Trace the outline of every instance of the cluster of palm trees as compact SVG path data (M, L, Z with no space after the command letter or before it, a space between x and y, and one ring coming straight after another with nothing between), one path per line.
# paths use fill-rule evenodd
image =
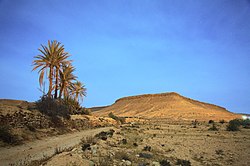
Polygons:
M86 97L86 89L84 84L77 80L77 78L74 74L75 69L72 65L72 60L68 60L70 54L65 51L64 46L59 42L55 40L52 41L48 40L48 46L41 45L42 48L39 48L40 54L34 57L35 59L33 62L33 70L38 69L39 77L39 82L41 89L45 89L45 82L44 78L48 78L49 82L48 91L46 94L49 98L60 99L62 98L67 99L69 98L79 102L80 99L81 101L85 95Z

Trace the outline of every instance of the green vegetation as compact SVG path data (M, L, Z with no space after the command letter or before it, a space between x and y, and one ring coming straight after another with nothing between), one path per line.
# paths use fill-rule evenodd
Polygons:
M239 131L239 128L241 124L239 119L235 119L228 122L230 123L227 125L227 130L230 131Z
M248 119L245 120L241 119L236 119L229 121L229 123L227 127L227 130L230 131L237 131L241 130L239 128L241 125L244 129L245 128L249 129L250 127L250 120Z

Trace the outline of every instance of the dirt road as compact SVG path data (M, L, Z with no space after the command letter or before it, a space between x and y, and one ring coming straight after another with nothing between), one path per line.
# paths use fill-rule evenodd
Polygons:
M107 128L102 128L87 130L82 131L63 135L47 138L42 140L38 140L18 146L5 148L0 148L0 165L3 166L7 166L12 164L21 163L26 163L31 161L38 160L42 159L42 158L51 156L55 153L55 149L58 148L62 149L72 147L80 143L80 139L87 136L91 136L96 134L102 131L106 131L112 128L113 127L105 127Z

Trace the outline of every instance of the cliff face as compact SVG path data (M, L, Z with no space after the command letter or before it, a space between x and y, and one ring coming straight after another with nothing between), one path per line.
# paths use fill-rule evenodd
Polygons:
M211 104L202 102L188 98L182 96L176 93L172 92L171 93L151 94L142 95L136 96L126 97L119 99L112 105L94 113L95 114L101 116L107 116L112 111L115 115L122 116L133 116L131 117L137 116L147 118L167 118L175 120L195 120L193 119L202 120L211 120L209 119L218 120L223 120L221 119L228 120L242 117L240 115L229 112L225 108Z

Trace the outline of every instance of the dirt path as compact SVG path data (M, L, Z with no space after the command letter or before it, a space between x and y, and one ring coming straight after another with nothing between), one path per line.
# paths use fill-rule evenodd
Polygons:
M67 134L53 137L50 137L42 140L38 140L18 146L6 148L0 148L0 165L2 166L9 165L15 163L21 163L33 161L42 159L42 158L51 156L55 153L55 149L58 148L62 149L72 147L80 143L80 139L87 136L91 136L96 134L102 131L106 131L112 128L113 127L107 127L105 128L101 128L82 131L74 133Z

